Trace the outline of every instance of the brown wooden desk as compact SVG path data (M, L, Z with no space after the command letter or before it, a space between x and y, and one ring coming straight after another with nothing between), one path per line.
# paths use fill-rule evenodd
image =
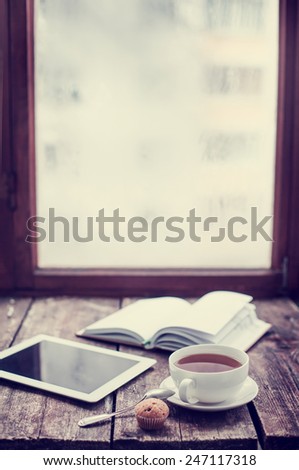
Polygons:
M145 432L138 427L132 414L94 427L80 428L76 425L79 419L90 414L108 412L136 401L146 389L157 387L168 374L168 353L147 351L146 354L158 359L156 366L97 404L84 404L73 400L44 393L3 381L0 382L0 449L179 449L256 449L259 443L264 449L299 449L299 308L288 299L275 299L256 302L258 315L273 324L271 331L250 350L251 364L250 374L259 385L259 393L254 402L234 410L214 413L191 412L172 405L170 417L161 431ZM74 332L117 309L130 299L64 298L29 299L0 299L0 346L1 350L37 334L41 333L113 348L117 346L75 338ZM143 354L141 349L119 346L119 350Z

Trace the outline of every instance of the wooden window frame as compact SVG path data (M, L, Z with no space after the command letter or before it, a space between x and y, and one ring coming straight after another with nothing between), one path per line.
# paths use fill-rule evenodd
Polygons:
M271 269L58 269L38 269L36 246L25 242L26 222L30 216L36 214L35 193L34 105L34 32L33 28L34 0L0 0L0 18L3 88L3 131L1 175L5 181L5 198L0 198L0 293L5 296L11 293L23 295L69 295L132 296L168 295L197 296L214 289L228 289L249 293L256 297L269 297L281 294L297 295L299 287L299 244L297 238L299 231L299 198L297 194L299 182L299 134L294 131L299 128L299 88L294 86L299 79L299 1L280 0L278 104L276 160L274 227L274 238Z

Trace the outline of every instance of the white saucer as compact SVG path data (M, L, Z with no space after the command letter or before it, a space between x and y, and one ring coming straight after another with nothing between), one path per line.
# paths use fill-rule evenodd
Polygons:
M187 403L182 401L179 397L177 392L172 396L168 398L168 401L172 403L189 409L201 411L221 411L236 408L248 403L253 400L256 396L258 392L258 386L252 378L248 377L245 382L241 389L235 396L220 403L214 404L207 404L199 402L192 404ZM171 377L169 376L160 384L160 388L167 388L173 390L177 390Z

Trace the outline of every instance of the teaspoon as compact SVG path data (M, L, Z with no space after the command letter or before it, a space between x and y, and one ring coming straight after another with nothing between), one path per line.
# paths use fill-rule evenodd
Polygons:
M165 399L175 394L175 391L169 389L165 389L161 388L162 389L154 389L147 391L139 401L133 405L111 413L96 415L87 417L82 419L78 422L78 426L83 427L98 423L110 418L114 416L117 416L121 414L134 408L140 402L147 398L156 398Z

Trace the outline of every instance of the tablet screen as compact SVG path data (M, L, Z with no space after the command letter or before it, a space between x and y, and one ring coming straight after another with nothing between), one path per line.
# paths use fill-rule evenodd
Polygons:
M85 349L46 340L42 341L1 359L0 366L1 370L7 372L32 379L84 393L90 393L109 382L138 363L139 361L105 353L101 349L101 354L97 351Z

